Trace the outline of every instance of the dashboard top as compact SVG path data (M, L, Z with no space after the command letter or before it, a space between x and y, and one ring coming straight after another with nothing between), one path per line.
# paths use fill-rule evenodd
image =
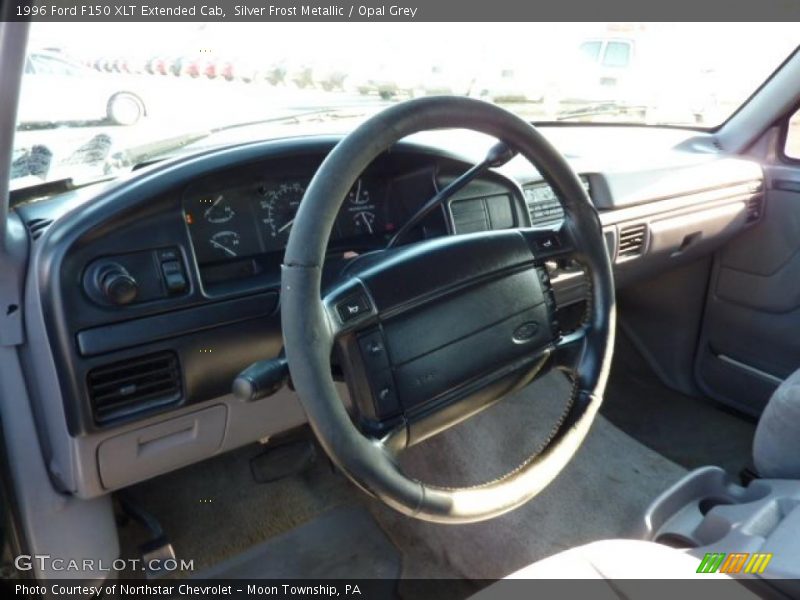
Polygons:
M761 177L758 163L725 155L716 145L713 134L689 130L656 127L580 125L566 126L540 126L539 130L562 152L577 172L598 174L607 182L608 192L593 199L601 210L651 201L666 196L683 194L720 185ZM241 155L258 154L258 148L270 154L272 148L290 152L320 145L332 147L347 131L343 123L339 129L331 123L305 125L298 129L296 137L286 137L286 129L267 125L259 125L213 135L197 143L186 146L176 161L188 161L232 150ZM479 161L495 140L473 131L427 131L410 137L402 143L422 151L473 163ZM18 211L25 221L38 218L54 219L108 191L126 184L133 178L172 162L167 159L116 179L19 206ZM523 158L517 157L501 169L501 173L523 184L542 180L541 174ZM653 189L654 178L660 181L660 187Z

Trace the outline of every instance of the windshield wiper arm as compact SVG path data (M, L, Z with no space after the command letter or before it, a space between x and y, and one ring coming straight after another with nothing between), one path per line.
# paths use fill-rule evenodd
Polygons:
M431 199L422 206L412 216L395 234L387 244L387 249L394 246L412 229L433 210L442 204L480 175L491 168L497 168L505 164L513 158L517 153L501 141L493 146L482 161L472 167L441 190Z
M341 106L326 107L307 110L302 110L274 117L270 117L244 122L240 122L209 129L210 134L216 133L244 127L274 123L282 123L299 122L310 119L323 117L332 119L356 117L365 114L367 108L381 107L382 103L368 106L361 105L349 106L345 105Z
M626 114L629 110L634 110L641 107L633 105L620 104L613 102L589 105L582 108L560 114L555 118L556 122L563 122L576 119L597 117L598 116L620 116Z

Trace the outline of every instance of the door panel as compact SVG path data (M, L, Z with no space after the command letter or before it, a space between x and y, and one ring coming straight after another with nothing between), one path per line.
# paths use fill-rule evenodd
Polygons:
M715 257L697 356L696 373L699 385L709 396L752 414L759 414L777 385L800 366L800 167L782 165L765 168L768 184L761 222L734 240Z

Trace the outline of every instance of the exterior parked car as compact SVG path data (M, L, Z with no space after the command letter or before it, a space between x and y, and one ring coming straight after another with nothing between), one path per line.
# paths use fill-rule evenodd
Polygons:
M180 62L180 69L179 76L195 78L199 77L204 69L205 60L198 57L183 57Z
M217 60L213 59L209 59L204 61L202 60L199 61L200 69L200 75L208 78L213 79L217 78L220 73L221 67Z
M156 74L156 63L160 57L156 55L149 57L146 61L145 65L145 69L146 73L151 74Z
M565 49L556 59L532 65L519 60L505 62L492 72L483 75L477 86L479 95L493 102L542 102L546 118L556 119L566 111L591 109L595 110L601 106L610 106L616 109L622 106L642 108L647 102L639 93L640 88L635 85L637 48L635 39L620 37L587 38L575 47ZM561 76L564 71L572 75L568 78Z
M236 78L248 83L262 81L264 80L265 71L260 63L256 60L246 57L240 57L234 61L235 67L234 74Z
M477 95L484 97L494 102L506 103L511 102L542 102L545 94L545 82L539 81L530 75L530 68L526 69L523 64L507 63L502 63L495 69L481 78L476 87Z
M147 60L142 57L129 57L124 60L122 66L122 71L127 74L137 75L146 73L146 68Z
M310 88L314 86L314 77L313 66L303 63L293 64L288 70L287 79L293 83L297 88L302 89Z
M277 85L285 83L287 74L287 69L285 61L279 61L270 65L263 73L263 79L271 85Z
M20 102L18 120L22 123L107 120L120 125L133 125L146 115L146 106L141 94L132 88L136 78L100 74L63 56L51 53L34 52L27 56ZM54 102L51 96L54 89L60 90L58 101Z
M224 79L227 81L232 81L238 77L238 65L236 60L227 58L223 58L215 61L215 73L217 77Z
M192 58L185 56L180 56L175 58L169 62L168 71L172 75L177 76L181 76L183 72L184 66Z
M344 90L345 82L348 76L347 69L342 67L336 60L321 60L314 66L313 73L313 82L314 86L325 91L339 91Z
M585 40L571 60L563 65L576 76L562 80L560 87L551 86L548 91L552 96L552 102L545 98L545 108L554 113L557 98L559 115L581 119L581 113L600 114L604 111L621 112L624 118L648 122L693 123L702 122L706 114L713 111L715 82L714 72L705 71L701 64L694 63L689 50L669 38L656 46L651 39L638 39L634 37L611 36ZM665 46L673 46L673 51L668 55L659 50ZM676 64L693 64L692 68L675 69ZM735 80L733 72L728 76Z
M352 70L347 80L348 86L362 95L371 95L376 94L385 100L396 98L409 98L419 94L420 86L420 70L417 65L406 64L401 61L380 61L376 63L365 62Z
M438 63L433 65L422 74L424 75L420 78L419 91L424 95L440 95L445 94L466 95L470 95L474 86L475 80L474 76L467 70L447 63Z
M111 68L111 64L113 60L111 57L103 56L95 61L95 69L101 72L110 72Z
M595 102L621 102L636 103L639 99L634 97L632 76L636 66L636 45L632 38L606 38L588 39L579 46L577 55L573 57L569 64L576 74L574 89L567 87L562 88L562 99L566 101Z
M151 74L158 75L166 75L168 72L168 58L158 55L152 57L147 64L146 71Z

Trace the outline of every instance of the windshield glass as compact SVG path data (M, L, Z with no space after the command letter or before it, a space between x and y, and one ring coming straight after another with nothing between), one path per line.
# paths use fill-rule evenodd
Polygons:
M796 47L800 38L795 24L471 23L281 23L108 23L96 24L33 23L19 108L12 177L12 189L61 178L86 179L115 175L154 158L189 151L199 145L313 132L333 133L346 130L386 104L424 95L461 94L496 103L532 121L630 123L711 127L721 123L741 105Z

